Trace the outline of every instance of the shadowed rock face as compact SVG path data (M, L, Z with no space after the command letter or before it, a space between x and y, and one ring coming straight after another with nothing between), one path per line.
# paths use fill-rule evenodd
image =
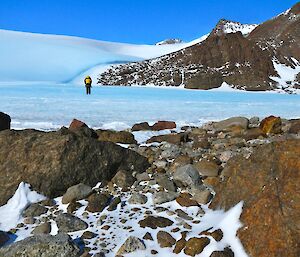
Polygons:
M221 20L213 30L207 39L202 42L176 52L155 59L115 66L100 75L99 83L105 85L145 85L150 84L168 86L178 86L183 85L187 88L194 89L208 89L220 87L223 82L234 85L238 88L253 91L273 90L277 85L269 76L278 76L271 61L276 57L280 62L292 66L296 65L290 57L300 60L300 17L299 13L300 5L298 2L289 12L278 16L256 27L249 35L245 36L240 32L225 34L222 30L222 26L229 21Z
M0 205L4 204L14 193L19 183L23 181L30 183L34 189L42 193L51 198L63 195L69 187L81 183L91 186L95 186L100 181L109 181L115 175L118 170L123 170L128 171L131 175L132 171L140 172L144 172L149 165L146 159L135 152L121 147L110 142L100 142L93 138L83 135L78 131L76 133L66 129L61 129L60 131L47 133L33 130L15 131L8 130L0 132Z
M239 156L230 160L223 171L224 181L215 187L216 195L212 202L211 207L228 209L243 200L244 204L241 220L244 225L239 231L238 235L247 252L251 256L269 257L276 256L289 256L294 257L299 256L300 252L299 238L300 236L299 230L300 204L300 194L294 192L299 192L300 174L300 140L288 140L283 142L273 143L257 148L248 159Z

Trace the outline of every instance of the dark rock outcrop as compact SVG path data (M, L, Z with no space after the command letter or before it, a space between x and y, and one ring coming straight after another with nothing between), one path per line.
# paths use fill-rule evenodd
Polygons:
M63 128L56 132L42 132L33 130L15 131L5 130L0 133L0 205L4 204L13 194L20 182L25 181L32 185L33 189L38 191L51 198L63 195L69 187L81 183L91 186L95 186L100 181L110 181L118 170L133 171L140 173L144 172L149 165L146 159L137 153L114 144L110 142L101 142L85 135Z
M10 126L11 120L10 116L2 112L0 112L0 131L3 130L10 129Z
M101 141L107 141L116 143L131 144L136 144L137 142L135 139L133 134L127 131L118 131L108 130L104 130L98 129L100 130L96 130L96 132L98 136L98 140Z
M274 256L287 256L294 257L299 256L300 252L299 238L300 194L297 194L299 188L300 178L300 140L287 140L280 142L272 143L264 146L258 147L247 160L241 156L237 156L231 159L225 167L222 173L224 181L215 186L216 195L212 202L211 207L228 209L240 202L244 201L243 211L241 217L241 221L245 226L238 231L239 238L250 256L270 257Z

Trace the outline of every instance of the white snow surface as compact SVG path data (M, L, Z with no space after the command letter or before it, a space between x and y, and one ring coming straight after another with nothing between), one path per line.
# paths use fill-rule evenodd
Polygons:
M0 230L5 231L7 231L15 227L22 219L22 213L30 204L38 202L43 200L46 199L43 195L39 194L36 192L31 190L29 184L22 182L21 182L18 187L14 195L11 199L8 200L7 204L0 207Z
M1 58L0 67L0 82L32 81L63 82L78 81L77 77L80 77L80 82L82 85L83 76L92 72L92 79L96 79L94 74L99 73L104 66L109 65L134 61L138 61L158 57L184 48L189 44L158 45L160 46L150 45L139 45L101 41L69 36L40 34L2 30L0 30L0 54ZM97 66L101 68L97 73Z
M223 30L224 33L233 33L240 32L245 36L252 32L258 25L256 24L242 24L238 22L230 22L232 21L228 22L224 25Z
M174 254L171 248L160 248L156 240L157 234L162 228L152 229L148 227L142 229L138 222L144 218L145 211L152 212L152 215L164 217L169 219L174 222L173 225L167 227L162 230L170 233L178 241L181 237L181 229L177 232L171 232L172 229L183 227L181 222L185 222L192 226L191 230L188 234L187 239L194 237L199 237L199 233L206 230L213 231L220 229L223 231L223 238L218 242L209 235L210 243L198 257L209 257L213 251L220 251L229 246L237 257L248 257L239 239L236 235L238 230L242 225L239 219L242 212L243 202L239 203L226 212L222 210L210 210L206 204L199 207L181 207L175 200L164 204L154 204L152 200L152 193L146 193L148 200L145 205L137 205L127 203L132 193L119 191L121 202L114 211L110 211L106 208L101 212L92 213L85 210L88 202L85 200L78 201L83 205L75 213L76 216L85 221L88 225L93 225L84 230L68 233L73 239L77 239L86 231L91 231L98 235L96 238L85 240L86 246L93 249L90 253L94 254L100 251L107 251L105 257L114 257L120 247L129 236L134 236L142 239L145 233L149 232L155 241L143 240L147 250L137 251L125 255L129 257L152 257L151 250L158 251L157 257L188 257L183 251L178 254ZM36 224L27 224L26 227L18 228L16 242L30 236L32 231L36 226ZM12 200L15 199L18 194L26 192L27 195L33 194L33 197L25 198L36 201L43 198L35 192L28 191L29 185L22 183ZM191 221L179 219L174 214L176 209L180 209L184 211L198 223L192 223ZM6 205L6 209L12 213L17 207L20 211L24 206L24 201L14 201L15 205ZM68 204L62 204L62 196L55 199L59 211L67 212ZM55 220L55 213L54 217L50 218L51 228L51 235L55 235L59 232ZM51 214L50 208L47 213L40 216L45 217ZM111 227L107 230L102 228L105 224ZM162 207L166 210L159 211L156 207ZM102 222L98 221L100 217L105 217ZM204 214L197 214L202 209ZM139 182L145 185L149 182ZM26 190L22 189L25 185ZM22 219L18 221L22 222Z

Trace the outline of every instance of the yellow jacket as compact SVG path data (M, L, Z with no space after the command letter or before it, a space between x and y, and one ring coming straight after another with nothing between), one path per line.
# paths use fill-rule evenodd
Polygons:
M85 78L84 81L85 85L87 86L87 85L91 86L92 82L92 80L89 76Z

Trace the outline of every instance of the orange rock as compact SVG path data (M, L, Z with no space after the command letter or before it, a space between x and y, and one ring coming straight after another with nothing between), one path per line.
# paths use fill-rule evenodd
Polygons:
M260 128L263 132L265 134L277 134L281 132L281 128L282 122L280 117L270 116L262 120L260 124Z

